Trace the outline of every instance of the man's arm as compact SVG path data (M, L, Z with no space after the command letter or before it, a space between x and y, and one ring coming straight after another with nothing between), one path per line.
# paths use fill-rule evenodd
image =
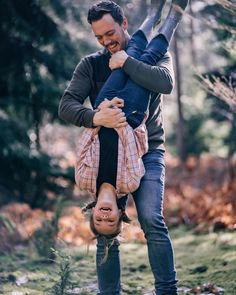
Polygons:
M91 86L91 80L90 78L92 69L90 65L86 59L82 59L80 63L77 66L74 72L71 80L69 85L65 91L60 101L58 113L60 118L68 122L78 126L91 127L93 126L93 118L96 112L91 109L83 106L84 101L88 96L90 92Z
M122 67L125 73L135 82L145 88L149 90L157 93L168 94L172 91L174 82L174 74L172 60L170 54L168 53L159 61L157 65L151 66L133 58L127 55L124 51L120 51L115 54L111 57L109 65L111 69Z

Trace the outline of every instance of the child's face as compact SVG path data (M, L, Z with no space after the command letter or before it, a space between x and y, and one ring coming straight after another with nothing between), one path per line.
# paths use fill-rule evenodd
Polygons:
M97 204L96 205L93 209L93 216L92 216L95 229L101 234L107 235L112 234L116 231L118 226L119 220L121 214L121 210L118 209L116 201L113 197L112 199L106 198L98 198Z

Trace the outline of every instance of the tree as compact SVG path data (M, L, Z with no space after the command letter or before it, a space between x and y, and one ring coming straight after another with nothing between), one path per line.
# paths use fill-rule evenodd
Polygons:
M0 106L2 110L0 114L0 145L1 149L0 156L0 183L21 200L27 201L33 206L42 205L46 199L48 191L60 192L60 185L55 185L55 179L60 173L66 177L72 179L72 173L64 173L57 165L53 164L49 156L41 151L40 144L40 128L45 120L52 121L56 120L59 100L64 90L66 81L70 79L74 67L82 54L89 46L88 42L81 39L79 46L72 39L66 27L66 22L72 21L78 26L82 24L79 11L75 10L72 1L62 1L58 0L52 1L22 0L24 1L11 0L7 1L0 1L1 6L0 17L0 36L1 40L0 55Z
M236 87L236 79L235 75L236 69L236 52L234 48L236 47L236 29L235 31L236 21L235 17L236 9L236 5L228 1L220 1L216 4L206 6L201 12L204 18L206 18L210 23L217 22L217 25L213 29L214 35L221 45L218 50L218 54L225 57L227 59L227 63L224 67L218 68L210 72L199 75L203 86L207 91L207 95L208 99L211 99L213 105L211 114L214 119L220 122L227 121L230 125L230 130L228 135L225 139L225 142L228 146L228 153L229 157L232 157L236 149L236 105L235 101Z

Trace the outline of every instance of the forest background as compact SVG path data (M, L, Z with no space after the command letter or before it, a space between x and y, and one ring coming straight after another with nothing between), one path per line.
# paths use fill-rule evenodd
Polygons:
M29 0L20 1L14 0L2 1L0 13L0 164L0 254L13 253L16 245L29 242L41 228L46 237L52 235L51 244L46 245L48 255L56 256L48 251L55 242L54 237L58 235L68 244L81 245L91 239L87 220L81 213L80 207L88 200L88 196L78 190L74 184L74 168L76 143L79 139L81 129L62 122L58 117L58 104L77 64L82 57L100 48L96 41L86 20L88 8L96 1L64 0L45 1ZM210 231L225 230L234 231L236 227L236 92L236 5L234 1L222 0L202 1L192 0L172 43L171 50L175 67L176 79L175 89L172 94L164 97L164 117L166 133L167 162L165 202L165 215L169 227L186 225L196 233L206 233ZM150 1L132 0L115 1L122 6L129 21L129 32L132 33L143 20L150 5ZM124 239L128 242L144 241L136 220L136 213L130 197L129 212L134 221L124 232ZM165 16L170 5L166 5ZM45 248L38 250L45 254Z

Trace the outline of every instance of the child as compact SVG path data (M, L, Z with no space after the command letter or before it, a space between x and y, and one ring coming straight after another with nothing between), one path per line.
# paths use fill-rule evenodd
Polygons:
M130 222L124 210L125 206L119 209L119 198L134 191L138 188L140 180L145 172L141 157L146 153L148 148L147 141L147 135L145 125L145 118L148 108L150 91L133 82L121 69L115 69L105 83L98 96L95 103L95 108L100 109L104 107L122 107L127 119L128 125L125 127L113 129L104 127L90 128L86 128L80 140L77 153L78 157L76 167L76 182L80 188L90 191L95 197L96 200L85 208L86 210L92 208L91 221L91 228L96 235L104 235L108 237L115 237L120 231L121 221ZM173 0L171 6L169 13L164 23L155 37L148 43L145 35L149 35L154 22L158 21L165 2L166 1L158 1L159 6L155 13L149 14L146 19L137 32L133 35L128 44L126 51L128 55L150 65L154 65L163 57L167 50L173 34L182 16L182 12L187 6L188 0ZM120 100L116 97L122 97L124 104Z

